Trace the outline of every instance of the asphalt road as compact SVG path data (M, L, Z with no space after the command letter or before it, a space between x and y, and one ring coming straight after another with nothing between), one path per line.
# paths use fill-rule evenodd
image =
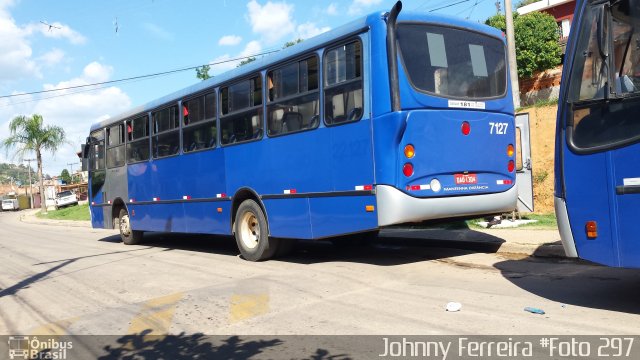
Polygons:
M506 334L636 334L640 332L640 271L612 269L567 260L539 259L479 252L475 249L443 248L442 243L406 246L392 243L343 250L323 241L301 243L294 254L284 259L252 264L241 259L232 238L186 235L150 234L143 246L124 246L114 231L22 223L14 213L0 213L0 334L138 334L146 330L156 334L200 333L229 335L234 334ZM461 312L445 312L445 306L450 300L462 303ZM527 306L543 309L547 314L537 315L522 311Z

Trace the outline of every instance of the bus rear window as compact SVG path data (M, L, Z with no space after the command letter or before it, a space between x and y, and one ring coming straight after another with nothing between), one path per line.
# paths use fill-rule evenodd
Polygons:
M507 75L505 47L500 39L478 33L465 30L425 24L399 24L397 33L401 57L407 76L415 88L421 91L448 98L483 99L504 96L506 93Z

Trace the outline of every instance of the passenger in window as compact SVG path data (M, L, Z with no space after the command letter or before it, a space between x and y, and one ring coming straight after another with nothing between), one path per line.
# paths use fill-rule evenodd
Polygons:
M272 80L273 74L271 73L269 73L267 78L268 88L268 96L270 101L273 101L274 99L274 87L273 78Z
M183 104L183 111L184 125L188 125L189 123L189 112L187 104Z

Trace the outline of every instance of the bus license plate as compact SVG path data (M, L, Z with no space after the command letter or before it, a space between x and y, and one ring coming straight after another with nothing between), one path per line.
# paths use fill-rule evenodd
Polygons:
M467 184L476 184L477 182L477 175L475 174L454 174L455 181L456 185Z

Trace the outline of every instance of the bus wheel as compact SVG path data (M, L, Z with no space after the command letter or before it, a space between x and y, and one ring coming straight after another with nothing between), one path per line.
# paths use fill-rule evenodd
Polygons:
M273 238L269 238L267 231L267 222L263 212L258 204L254 201L249 199L242 202L237 211L234 225L236 242L243 258L249 261L255 261L266 260L272 257L275 253L277 249L277 239Z
M121 209L119 215L119 225L120 235L122 240L124 244L128 245L132 245L139 244L141 241L143 236L143 232L141 231L132 230L131 228L129 216L126 209Z

